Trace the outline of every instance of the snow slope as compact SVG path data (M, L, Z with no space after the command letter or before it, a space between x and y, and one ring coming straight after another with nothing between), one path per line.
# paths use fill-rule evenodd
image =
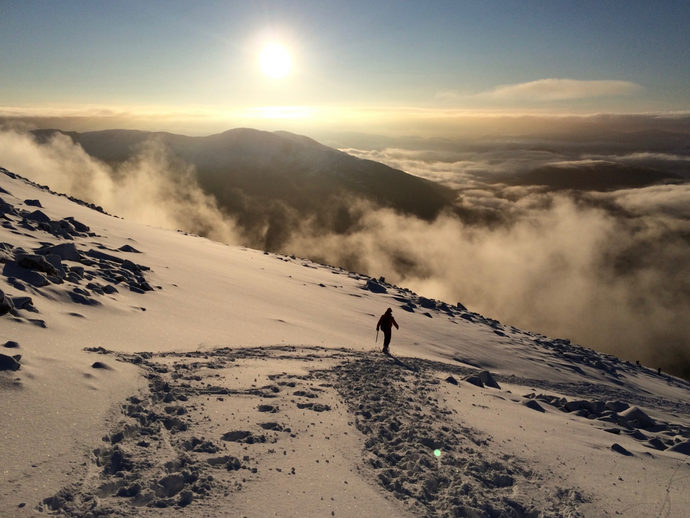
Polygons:
M690 442L689 383L573 344L520 330L365 276L301 259L221 244L175 231L142 226L110 216L0 170L0 308L0 481L0 516L170 516L182 508L187 516L468 516L472 517L563 516L687 516ZM390 306L402 329L394 333L391 358L380 353L375 330L377 318Z

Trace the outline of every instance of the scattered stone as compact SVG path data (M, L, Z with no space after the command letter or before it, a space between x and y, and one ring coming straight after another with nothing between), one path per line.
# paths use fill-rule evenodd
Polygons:
M445 380L447 382L454 385L458 385L458 381L452 376L448 376Z
M675 452L678 453L685 455L690 455L690 440L689 440L682 442L670 447L667 451Z
M366 289L374 293L387 293L387 289L383 286L374 280L368 280L366 285L365 288Z
M20 366L19 360L21 359L21 355L9 356L0 353L0 371L5 370L15 371L19 370Z
M535 410L544 413L545 411L543 407L536 401L532 399L528 400L521 403L525 406L533 410Z
M96 369L100 369L111 370L111 367L104 363L99 361L92 363L92 368Z
M24 200L24 204L28 206L32 206L36 207L43 208L42 205L39 200L35 199L26 199L28 200Z
M82 259L74 243L63 243L49 248L45 251L59 257L63 260L66 260L78 262ZM82 275L83 273L83 267L82 269Z
M629 451L623 447L616 443L615 443L611 446L611 450L620 454L627 456L633 456L633 454Z
M14 341L7 341L4 345L5 348L19 348L19 346L18 342Z
M636 406L633 406L624 411L619 413L619 416L624 418L627 422L635 421L639 422L641 428L647 428L655 426L657 424L650 417Z
M464 378L462 379L465 381L471 384L484 389L484 385L481 379L478 375L471 375Z
M4 292L0 289L0 316L9 313L14 313L15 309L12 300L5 296Z
M494 388L500 390L500 386L495 380L489 371L483 371L478 374L479 378L486 387Z

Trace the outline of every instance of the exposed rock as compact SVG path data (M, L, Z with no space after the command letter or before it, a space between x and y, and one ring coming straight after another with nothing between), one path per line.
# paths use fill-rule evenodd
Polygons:
M545 411L543 407L536 401L532 399L528 400L521 403L525 406L533 410L535 410L544 413Z
M486 387L495 388L500 390L500 386L495 380L489 371L483 371L478 374L479 378Z
M364 288L374 293L387 293L387 289L383 286L377 282L373 280L369 280Z
M481 388L484 388L484 385L480 377L476 375L471 375L464 378L463 379L463 380L469 383Z
M58 273L56 269L44 256L33 254L15 253L15 259L18 265L24 268L44 272L50 275L57 275Z
M51 220L46 214L39 210L37 210L25 216L27 220L33 221L41 223L47 223L51 222Z
M642 428L647 428L655 426L657 424L650 417L636 406L634 406L624 411L619 413L619 416L624 418L627 422L635 421L635 420L639 422Z
M616 443L615 443L611 446L611 450L626 456L632 456L633 454L629 451L623 447Z
M0 289L0 316L9 313L14 312L15 308L13 303L11 299L5 296L4 292Z
M16 355L12 357L0 353L0 371L5 370L17 371L20 367L19 361L22 357L20 355Z
M57 255L60 259L78 262L82 259L74 243L63 243L58 245L50 247L46 251L51 254Z

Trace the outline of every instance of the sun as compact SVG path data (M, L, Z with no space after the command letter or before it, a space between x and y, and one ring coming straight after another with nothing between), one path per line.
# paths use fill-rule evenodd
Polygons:
M272 78L279 79L285 77L290 71L292 67L292 60L287 50L282 45L275 43L270 43L263 48L260 57L260 66L262 71L268 76Z

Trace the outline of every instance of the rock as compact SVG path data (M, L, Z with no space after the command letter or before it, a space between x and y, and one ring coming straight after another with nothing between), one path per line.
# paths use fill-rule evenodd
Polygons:
M0 371L6 370L15 371L19 370L20 366L19 360L21 359L21 355L9 356L2 354L0 354Z
M422 308L431 309L435 309L436 307L436 301L432 299L430 299L423 297L419 297L419 304Z
M664 451L669 448L658 438L653 438L643 444L644 446L655 449L660 451Z
M32 206L36 207L43 208L42 205L39 200L35 199L26 199L28 200L24 200L24 204L28 206Z
M124 260L122 263L122 268L134 272L141 271L141 268L136 264L129 260Z
M535 410L544 413L545 411L543 407L536 401L532 399L528 400L521 403L525 406L533 410Z
M364 288L374 293L387 293L387 289L383 286L377 282L373 280L369 280Z
M5 348L19 348L19 346L18 342L14 341L7 341L4 345Z
M48 248L46 251L57 256L63 260L67 260L77 262L81 261L81 257L74 243L64 243Z
M585 405L586 402L582 400L573 400L575 401L570 401L565 404L564 407L568 412L573 412L578 411L584 408L586 408Z
M479 378L486 387L495 388L500 390L500 386L495 380L489 371L483 371L478 374Z
M188 490L184 490L180 492L180 495L178 503L181 507L184 507L192 503L194 497L192 491Z
M12 297L12 302L16 310L17 309L21 309L37 313L38 311L33 305L32 298L27 296L23 296L21 297Z
M97 250L91 249L85 253L86 255L94 259L110 261L120 264L124 263L124 259L118 257L113 255L107 254Z
M38 222L41 223L47 223L51 222L51 220L46 214L39 210L37 210L25 216L27 220Z
M619 402L617 401L612 401L614 402L607 401L605 404L605 409L608 410L619 413L629 408L631 406L626 403Z
M0 289L0 316L1 316L7 313L11 313L15 311L15 309L12 300L5 296L4 292Z
M64 219L70 222L75 229L79 232L88 232L90 231L90 227L76 220L72 216L64 218Z
M634 406L624 411L619 413L619 417L623 417L626 421L630 422L636 420L639 422L642 428L646 428L651 427L656 425L653 419L652 419L645 413L636 406Z
M131 246L127 244L125 245L124 245L118 249L120 251L130 253L141 253L141 252Z
M615 443L611 446L611 450L626 456L632 456L633 454L623 447L616 443Z
M476 375L471 375L464 378L462 379L465 381L478 387L483 388L484 388L484 385L481 379Z
M15 253L15 259L18 265L26 269L44 272L50 275L57 275L57 271L55 267L41 255L20 253Z
M110 370L111 368L106 364L102 362L97 362L99 361L92 363L92 368L99 369Z
M61 258L57 255L51 253L45 256L46 261L52 265L55 269L56 273L55 275L61 279L63 279L66 277L66 273L65 268L61 261Z
M445 381L454 385L458 385L458 381L452 376L450 376L446 378Z
M685 455L690 455L690 440L689 440L682 442L675 445L671 447L666 451L669 451L679 453Z
M164 477L158 481L158 487L156 490L156 496L165 498L174 496L182 490L184 489L185 485L184 476L179 473L174 473Z

